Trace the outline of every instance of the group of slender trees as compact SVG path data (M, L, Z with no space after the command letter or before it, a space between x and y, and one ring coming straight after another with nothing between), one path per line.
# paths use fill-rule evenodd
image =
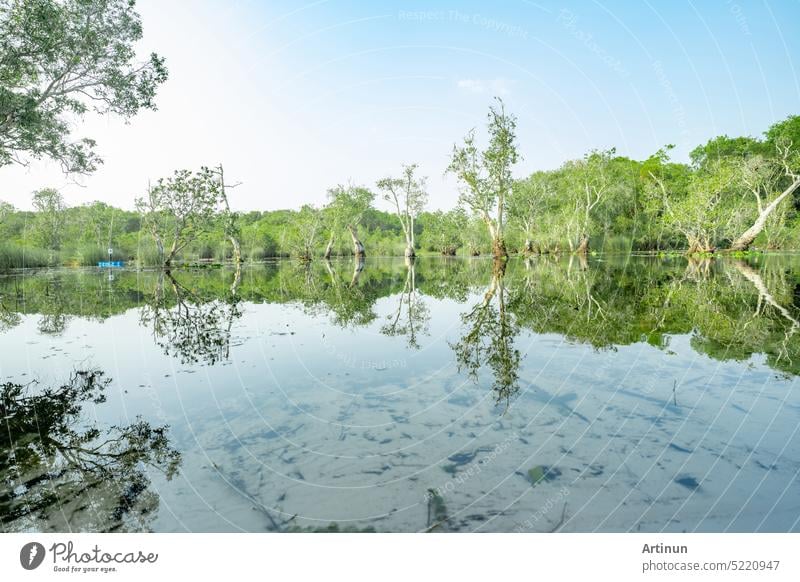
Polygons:
M711 253L719 249L747 251L762 234L765 248L783 246L779 237L790 238L797 232L799 200L793 196L800 186L800 119L795 115L771 126L762 139L718 137L692 151L690 165L670 161L668 146L641 162L616 154L615 150L595 150L552 171L539 171L524 179L514 179L512 172L520 157L516 140L516 119L499 99L489 110L487 145L481 150L473 130L454 148L447 171L456 176L460 187L459 209L437 215L426 223L427 228L442 231L440 236L428 232L428 242L441 238L439 252L453 255L457 247L466 244L472 254L480 254L480 243L473 239L488 239L493 258L502 259L509 255L509 232L518 245L511 250L529 254L567 250L584 255L590 252L590 240L605 239L609 232L629 232L632 248L658 249L683 248L689 254ZM368 187L352 185L332 187L325 207L303 206L288 236L298 256L307 261L320 254L329 259L339 237L349 232L355 257L363 257L367 250L358 235L360 223L377 197ZM425 177L419 177L417 164L403 166L399 176L381 179L375 184L383 200L390 204L405 240L405 257L416 256L418 224L428 200ZM182 224L182 213L167 213L171 225ZM211 213L216 203L212 195L204 207ZM321 236L327 241L323 253L318 243ZM459 239L448 243L448 233Z

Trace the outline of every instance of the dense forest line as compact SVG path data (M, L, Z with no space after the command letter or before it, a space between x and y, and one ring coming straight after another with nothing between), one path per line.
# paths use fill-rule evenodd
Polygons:
M794 116L772 126L762 139L720 136L693 150L689 165L670 161L667 147L642 162L614 154L614 150L589 152L583 159L568 161L556 170L536 172L524 179L510 179L505 201L491 192L501 192L490 175L492 157L514 143L494 144L514 119L497 107L490 112L490 145L479 153L470 134L463 148L455 147L452 168L464 186L459 207L448 211L428 211L425 179L418 177L416 165L404 166L399 177L382 179L373 188L357 185L336 186L327 192L327 204L319 208L308 205L296 210L233 212L228 207L221 167L193 172L184 171L160 182L138 201L138 210L124 210L99 202L69 208L58 190L46 189L33 193L34 212L19 210L0 202L0 266L7 268L58 264L91 265L107 258L107 247L114 248L114 257L144 266L160 264L170 249L176 249L171 261L232 260L259 261L269 257L296 256L306 260L321 256L364 254L383 256L424 253L477 255L497 253L493 243L501 226L504 247L510 252L531 253L609 251L685 251L704 254L719 249L800 249L800 198L796 196L800 163L794 143L800 143L800 117ZM375 208L375 199L383 199L395 207L394 213Z
M499 98L489 109L485 132L470 131L453 149L446 171L459 183L459 203L454 209L430 211L426 181L416 164L400 166L398 173L373 183L332 186L323 205L290 210L232 212L228 196L236 193L226 181L222 165L177 171L141 192L133 211L114 208L101 201L70 208L58 190L45 187L33 193L32 211L22 211L0 200L0 269L54 265L91 265L108 258L107 248L114 248L113 258L145 265L170 266L202 260L257 261L268 257L295 256L302 260L339 255L489 254L501 259L512 253L681 250L693 254L708 254L719 250L800 249L800 116L791 116L769 127L761 137L717 137L691 151L689 164L672 161L668 145L642 161L619 155L615 149L593 150L554 169L519 177L515 169L523 154L517 139L517 119ZM103 162L91 137L74 138L75 123L90 112L130 119L142 110L155 110L157 90L169 77L164 58L155 53L140 61L134 48L144 32L134 3L127 0L44 0L29 2L0 1L0 167L43 159L58 162L66 175L89 175ZM391 210L378 210L376 202Z

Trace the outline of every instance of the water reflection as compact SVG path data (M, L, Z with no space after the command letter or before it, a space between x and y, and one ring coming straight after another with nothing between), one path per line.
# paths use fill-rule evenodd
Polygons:
M2 360L10 401L32 398L38 391L12 396L24 383L25 360L74 366L94 356L130 389L122 404L104 403L100 410L134 410L154 424L175 426L162 456L147 456L154 446L134 446L135 452L170 475L170 446L184 454L183 478L159 490L176 512L156 511L157 496L128 466L104 469L115 477L85 492L75 476L98 468L68 449L84 439L133 447L137 436L156 434L130 425L103 436L66 416L74 436L52 437L61 446L17 454L21 437L5 443L3 478L10 492L0 508L6 529L63 529L68 527L47 499L48 480L59 480L59 503L69 502L71 521L86 529L359 530L428 531L515 530L620 531L797 529L800 515L793 493L800 464L797 445L800 404L793 387L800 370L800 258L788 256L688 260L684 257L572 256L547 255L495 264L492 260L451 258L285 261L228 269L118 272L112 280L91 270L0 277L0 351L22 356ZM17 461L27 454L32 460L26 479L14 481ZM40 493L25 498L34 512L22 512L22 491L34 491L40 482ZM95 402L62 389L82 410ZM2 414L23 419L25 407L17 403ZM132 504L124 502L126 491L141 491ZM43 316L64 324L39 326Z
M509 301L505 280L506 262L497 261L492 264L491 281L481 300L461 316L464 331L459 341L452 346L460 369L466 370L473 379L477 380L479 371L486 365L491 371L493 378L492 389L498 402L505 402L507 406L510 399L519 389L519 381L520 351L514 346L514 339L519 333L520 329L512 310L513 300Z
M405 260L407 271L404 286L398 296L396 310L387 316L387 322L381 329L381 333L390 336L402 336L406 338L408 348L419 349L419 336L427 335L430 316L428 308L422 295L417 288L416 279L416 259L408 256Z
M240 298L237 293L241 280L241 272L238 268L234 273L230 288L221 293L210 294L194 290L183 284L170 272L158 272L154 287L145 304L140 310L140 321L142 325L152 330L154 341L169 355L176 357L182 363L203 363L211 365L228 359L230 353L231 329L234 321L241 317Z
M379 333L406 338L407 348L419 349L420 338L427 335L431 315L425 298L445 299L462 305L462 335L454 345L456 359L469 374L482 367L492 368L499 383L498 394L511 395L519 354L512 341L521 329L541 334L556 333L573 342L586 343L598 349L610 349L643 341L667 350L671 334L691 334L693 347L699 352L721 360L741 360L764 353L770 366L791 376L800 373L798 333L800 317L800 262L797 258L774 256L755 261L711 259L558 256L547 255L531 259L513 260L498 270L489 259L437 259L354 261L279 262L238 270L120 273L112 280L86 272L73 274L68 271L35 276L0 277L0 332L14 329L24 314L36 314L40 334L61 335L75 316L102 321L112 315L136 308L141 324L151 330L154 341L167 353L183 363L201 362L212 365L230 358L230 329L242 316L243 303L299 305L307 314L322 317L337 327L355 329L367 327L377 320L376 303L385 298L394 306L383 318Z
M181 460L180 453L171 447L166 427L154 427L142 419L124 426L115 426L102 430L87 420L85 406L103 404L106 400L106 389L110 382L100 370L76 371L66 384L55 388L7 383L0 385L0 414L4 425L0 435L0 521L3 531L143 531L155 516L159 505L159 496L149 489L150 479L147 469L155 469L170 480L176 473Z

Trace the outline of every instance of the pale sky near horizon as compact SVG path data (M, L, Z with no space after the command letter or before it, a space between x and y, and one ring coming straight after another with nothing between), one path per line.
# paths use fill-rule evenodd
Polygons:
M350 181L372 187L378 178L398 173L402 163L417 162L428 177L432 208L450 208L458 198L454 180L443 175L452 146L473 126L482 137L488 105L497 94L518 117L518 141L524 159L515 170L516 177L556 166L593 148L616 147L618 152L641 160L666 143L676 144L675 157L684 161L693 147L716 135L758 135L776 121L800 112L800 2L691 1L597 2L457 2L453 1L381 2L325 0L306 1L138 0L144 28L143 53L154 50L166 57L170 76L157 97L158 112L143 112L127 125L117 118L88 116L75 133L95 138L105 164L91 177L66 178L52 162L34 162L28 167L0 167L0 199L28 209L32 190L47 186L59 187L70 206L98 199L128 209L152 180L176 170L223 162L229 180L243 183L231 195L234 208L267 210L324 203L327 188Z

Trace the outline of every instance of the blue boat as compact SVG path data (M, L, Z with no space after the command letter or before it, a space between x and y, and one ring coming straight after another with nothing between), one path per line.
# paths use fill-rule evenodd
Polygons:
M109 268L112 267L123 267L124 265L124 261L100 261L102 262L98 262L98 267L104 268L103 267Z

